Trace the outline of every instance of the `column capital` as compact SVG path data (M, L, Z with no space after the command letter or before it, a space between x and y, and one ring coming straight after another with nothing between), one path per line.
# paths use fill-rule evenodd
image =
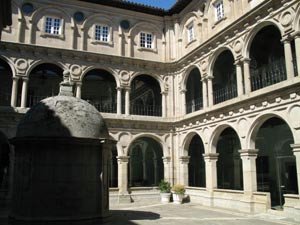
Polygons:
M161 91L160 94L165 95L167 95L168 92L165 90L163 91Z
M186 93L187 89L183 88L179 90L181 91L180 92L181 94Z
M77 86L82 86L82 81L76 81L75 84Z
M241 65L243 61L242 58L239 58L235 60L234 63L235 66L243 66Z
M211 80L215 77L212 75L207 75L206 78L207 80Z
M171 161L171 157L169 156L164 156L166 157L162 157L164 163L169 163Z
M22 79L24 82L28 82L29 81L29 77L25 76L23 76Z
M283 44L290 44L291 40L291 37L290 36L286 36L282 38L281 41Z
M292 36L295 38L300 38L300 31L297 31L293 33Z
M12 80L16 81L20 79L20 77L18 76L14 76L13 75Z
M242 58L240 60L245 63L250 63L251 59L252 58L246 57Z
M292 144L290 145L293 150L294 153L299 152L300 154L300 144Z
M179 159L182 164L188 164L190 159L190 156L180 156Z
M257 157L258 151L260 150L256 149L241 149L237 151L240 153L241 157Z
M128 156L118 156L116 157L119 164L126 163L128 163L129 162L129 158L131 157Z
M205 153L204 155L203 153L204 160L207 161L217 161L218 159L219 153Z
M201 76L201 82L203 82L207 81L207 76L203 76L202 78Z

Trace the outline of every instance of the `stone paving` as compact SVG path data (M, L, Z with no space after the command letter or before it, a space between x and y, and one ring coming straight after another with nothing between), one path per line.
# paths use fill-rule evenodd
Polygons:
M197 225L254 225L276 225L280 224L287 225L299 225L299 222L295 222L292 218L287 218L277 214L281 212L272 212L257 214L251 214L236 212L228 210L216 208L211 208L198 205L192 203L188 203L180 205L176 205L172 203L166 204L159 204L151 202L147 203L138 203L111 205L111 216L108 220L107 225ZM7 220L7 210L0 208L0 225L8 225Z

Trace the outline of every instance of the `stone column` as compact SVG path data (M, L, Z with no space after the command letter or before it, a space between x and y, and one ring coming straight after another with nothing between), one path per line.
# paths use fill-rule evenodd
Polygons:
M128 195L128 168L129 156L117 156L118 166L118 179L119 197L119 201L125 198L127 197L122 197L120 196Z
M297 75L300 76L300 31L295 37L295 47L296 57L297 71Z
M208 104L208 100L207 97L208 99L207 90L207 80L204 76L201 81L202 81L202 91L203 105L203 109L207 108Z
M240 166L240 162L241 158L238 156L234 156L234 160L233 158L234 164L234 187L237 188L241 188L240 177L241 179L240 168L241 170Z
M293 150L293 154L294 154L296 158L296 162L297 178L298 186L298 190L300 190L300 144L292 144L291 147ZM299 191L298 192L299 194Z
M76 82L76 98L81 98L81 92L82 82Z
M216 163L218 159L219 154L217 153L206 153L208 154L203 154L205 162L206 182L206 187L207 191L212 192L213 190L213 189L217 188L217 168Z
M162 117L165 118L167 113L167 109L166 104L167 106L166 101L166 97L167 93L165 92L161 92L162 98Z
M207 90L208 96L208 105L209 107L213 106L213 101L214 103L213 98L213 84L212 82L213 76L208 76L207 79L207 84L208 92Z
M284 46L285 60L287 76L287 79L291 79L294 78L295 74L294 73L293 60L292 55L291 44L289 40L285 39L284 41L283 39Z
M132 47L133 43L131 42L133 42L130 35L127 36L128 46L128 57L132 57L132 51L133 53Z
M171 171L171 157L169 156L165 156L167 157L162 157L164 165L164 180L165 180L171 183L171 179L170 175Z
M125 91L125 115L130 115L130 88L126 88Z
M245 193L252 194L253 192L257 191L257 180L256 165L256 161L258 150L256 149L241 149L243 150L239 150L242 160L243 174L243 179L244 191Z
M13 77L12 80L13 80L11 94L11 105L12 107L16 107L17 101L18 87L18 83L19 77Z
M26 108L27 102L28 85L29 80L28 77L23 77L22 80L23 80L22 87L21 103L21 107L24 108Z
M251 82L250 65L250 59L248 58L244 58L243 60L244 76L245 92L245 94L249 94L251 91Z
M182 114L182 115L186 115L186 89L182 89L181 91L180 89L182 104L181 103L182 107L182 112L181 110Z
M122 89L119 87L115 88L117 89L117 115L121 115L122 113Z
M179 179L181 184L185 185L186 186L190 185L189 184L188 169L188 167L190 156L182 156L179 158L180 164L180 177Z
M239 61L238 59L235 63L236 69L236 73L237 89L237 95L239 96L243 95L244 92L243 81L242 75L243 77L242 71L242 67L240 59Z

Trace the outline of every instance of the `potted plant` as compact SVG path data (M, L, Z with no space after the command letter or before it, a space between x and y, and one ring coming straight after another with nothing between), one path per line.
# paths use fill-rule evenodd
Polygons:
M169 203L170 201L171 194L170 190L171 192L171 187L170 183L164 180L161 180L159 184L159 188L160 192L161 200L162 203Z
M174 204L182 204L183 196L184 198L185 189L184 185L180 184L175 184L172 188L173 200Z

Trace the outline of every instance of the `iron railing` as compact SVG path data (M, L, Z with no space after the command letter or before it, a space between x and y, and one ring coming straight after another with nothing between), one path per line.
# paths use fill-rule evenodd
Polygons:
M286 75L285 61L284 58L281 58L278 60L273 61L266 65L263 65L255 69L251 68L251 90L253 91L272 85L280 82L286 80L287 76Z
M197 111L203 108L203 102L202 98L197 98L199 99L194 99L186 103L186 112L189 113Z
M110 101L109 103L99 102L101 103L97 102L98 103L91 101L88 100L88 102L94 106L99 112L108 113L116 113L117 111L117 104L115 103L111 103Z
M137 115L154 116L162 116L162 106L158 105L139 105L131 104L131 108L130 109L131 115Z
M229 86L229 85L222 88L220 88L216 90L214 90L214 104L217 104L228 100L233 98L237 97L237 90L236 85L233 85Z

